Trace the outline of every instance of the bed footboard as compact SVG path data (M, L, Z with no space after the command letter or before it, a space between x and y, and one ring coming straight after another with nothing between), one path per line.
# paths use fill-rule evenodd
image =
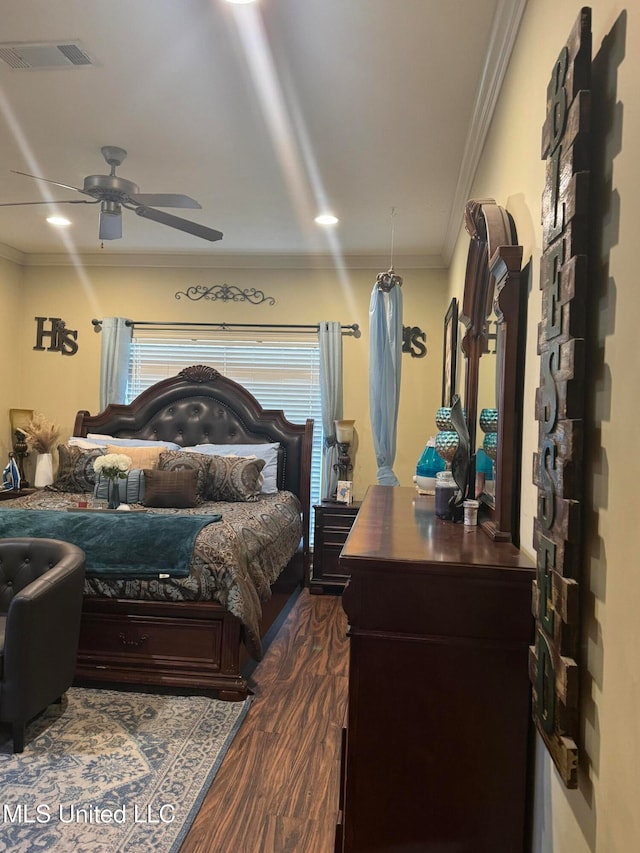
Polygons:
M87 596L84 602L76 671L76 683L94 682L203 690L225 700L240 701L248 695L247 683L241 674L239 657L241 625L237 618L215 602L163 602L111 599Z
M186 691L203 691L225 701L241 701L250 693L247 681L242 674L242 667L249 659L242 638L242 625L238 619L216 602L191 602L141 601L85 596L81 624L75 684L137 685L143 687L164 687ZM304 562L302 554L297 553L272 588L272 597L264 604L260 632L262 638L304 583Z

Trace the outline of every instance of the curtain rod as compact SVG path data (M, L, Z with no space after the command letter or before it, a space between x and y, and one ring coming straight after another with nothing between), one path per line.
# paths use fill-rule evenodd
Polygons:
M131 327L140 326L151 326L166 329L187 327L188 328L216 328L220 330L241 329L271 329L307 331L318 331L320 324L260 324L222 323L173 322L135 321L127 320L126 325ZM360 326L355 323L348 325L341 325L341 330L352 334L356 337L360 337ZM92 323L95 331L101 331L102 320L92 319Z

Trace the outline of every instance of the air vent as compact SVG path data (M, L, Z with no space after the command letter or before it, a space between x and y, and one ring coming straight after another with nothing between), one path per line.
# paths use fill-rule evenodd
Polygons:
M0 44L0 59L14 70L31 70L70 67L90 66L95 64L79 42L74 40L70 40L62 43L6 43Z

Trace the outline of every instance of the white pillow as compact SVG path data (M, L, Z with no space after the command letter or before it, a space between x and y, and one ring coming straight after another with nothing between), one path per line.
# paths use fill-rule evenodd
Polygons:
M201 444L183 448L187 452L201 453L206 455L256 457L265 461L265 465L262 471L263 481L260 494L272 494L277 492L278 455L279 443L260 443L258 444Z
M100 447L106 446L106 442L96 442L96 441L74 436L71 436L66 443L70 446L75 446L79 447L83 449L94 449Z
M135 438L117 438L107 435L89 433L86 438L70 437L68 444L75 444L78 442L85 442L85 444L77 444L77 446L92 447L105 446L108 444L126 447L143 446L163 446L170 450L177 450L182 449L180 445L171 441L153 440L147 440Z

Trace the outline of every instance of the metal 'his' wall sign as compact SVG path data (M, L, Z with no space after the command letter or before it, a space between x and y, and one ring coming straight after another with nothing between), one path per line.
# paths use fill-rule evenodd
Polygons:
M410 354L412 358L421 358L425 357L427 353L426 342L426 333L419 326L403 326L403 337L402 352Z
M538 492L537 517L534 523L534 545L537 551L537 568L534 586L535 645L531 647L529 664L535 724L567 788L577 788L578 748L578 599L581 556L582 470L585 403L585 302L587 282L591 41L591 9L583 8L554 66L547 92L547 114L543 129L542 156L546 161L546 179L542 202L543 252L541 263L542 317L538 332L538 351L540 355L540 384L536 394L536 418L539 423L538 452L534 455L533 480Z
M60 318L34 317L37 325L36 334L36 344L33 348L34 350L45 351L58 352L63 355L71 356L78 352L77 337L79 331L67 329L64 321ZM43 345L46 337L48 345Z

